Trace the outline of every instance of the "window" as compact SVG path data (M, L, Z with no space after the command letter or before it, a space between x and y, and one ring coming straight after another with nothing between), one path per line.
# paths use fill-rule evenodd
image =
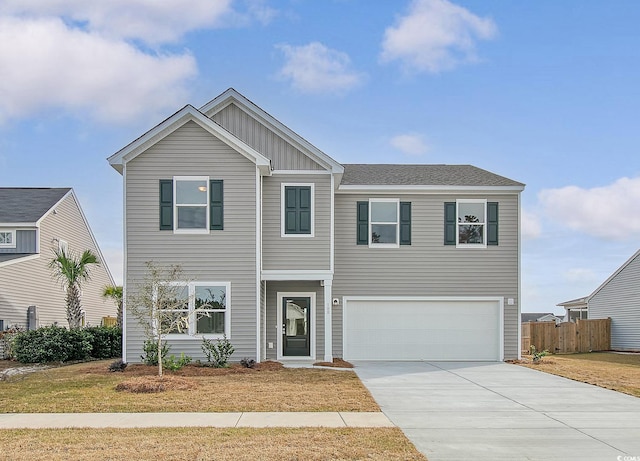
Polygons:
M167 333L171 335L194 336L207 336L220 337L224 334L230 337L230 316L228 304L230 297L230 282L192 282L187 284L175 283L157 287L156 297L165 301L162 306L157 307L165 312L162 316L165 327L170 329Z
M357 202L357 244L372 247L380 247L395 248L401 245L411 245L411 202L401 202L397 199L370 199L369 201Z
M399 246L398 240L399 234L398 230L399 220L399 201L396 199L371 199L369 202L369 246Z
M68 242L65 240L59 239L58 242L58 249L59 253L66 255L70 254L69 253L68 246Z
M176 233L207 233L211 230L223 230L223 180L211 180L205 176L177 176L172 179L160 180L159 200L160 204L159 223L160 230L172 230Z
M4 230L0 232L0 248L16 248L16 232L13 230Z
M174 208L174 230L179 231L189 232L196 231L208 231L209 210L208 177L174 177L174 193L175 201Z
M483 199L461 199L454 202L445 202L445 244L468 248L484 248L488 245L498 245L498 202L488 202Z
M281 207L282 211L281 222L281 237L314 237L314 184L287 184L283 183L281 193Z

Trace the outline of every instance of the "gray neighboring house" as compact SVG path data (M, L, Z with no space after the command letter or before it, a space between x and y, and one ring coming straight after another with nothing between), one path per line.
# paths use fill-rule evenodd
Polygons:
M640 351L640 249L629 259L606 280L592 293L588 296L558 304L571 312L577 310L586 313L588 319L598 319L611 318L611 349L622 351Z
M521 313L521 323L532 322L542 322L553 321L557 324L563 322L563 316L560 316L553 313Z
M211 306L209 316L191 320L188 330L168 336L173 351L202 359L201 339L227 336L235 347L234 360L250 356L259 360L332 360L335 356L350 360L465 360L488 361L518 358L520 347L520 194L525 185L470 165L379 165L338 163L232 88L198 109L188 105L110 157L109 162L123 177L125 229L125 294L129 294L144 277L146 260L162 265L180 264L185 274L185 312L192 312L202 301ZM142 326L125 310L124 358L129 362L140 361L144 338Z
M116 308L113 302L102 298L101 294L104 285L113 285L114 282L73 190L69 188L0 188L0 323L3 329L14 326L35 328L56 323L67 327L65 291L53 277L48 263L54 257L53 250L57 248L66 248L72 253L91 249L101 261L101 266L91 268L91 280L82 286L82 304L85 311L85 325L100 325L103 316L116 316ZM28 321L28 306L37 306L32 311L30 325Z

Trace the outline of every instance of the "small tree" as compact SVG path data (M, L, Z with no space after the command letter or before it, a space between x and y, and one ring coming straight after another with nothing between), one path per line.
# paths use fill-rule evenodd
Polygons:
M210 308L208 305L197 306L193 311L189 311L190 298L188 292L188 282L183 276L181 267L177 264L163 267L151 262L147 262L147 275L132 294L127 297L127 308L138 321L143 328L148 341L153 341L157 344L158 358L158 376L163 376L163 362L166 349L162 347L167 334L174 333L181 333L188 329L192 317L198 315L208 315L198 310Z
M66 250L58 249L53 249L55 257L48 263L51 269L54 277L60 281L62 285L66 290L66 298L65 296L67 318L70 329L82 327L81 284L90 279L90 265L99 265L99 261L96 255L89 250L85 250L79 257L73 254L67 254Z
M110 285L104 287L102 295L105 298L112 299L116 303L117 307L117 326L122 329L123 313L123 286L114 286Z

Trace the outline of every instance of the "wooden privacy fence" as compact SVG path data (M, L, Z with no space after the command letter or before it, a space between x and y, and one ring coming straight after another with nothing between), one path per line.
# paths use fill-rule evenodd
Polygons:
M611 350L611 318L606 319L577 320L575 323L567 322L557 325L553 322L528 322L522 324L521 344L523 353L529 354L531 344L534 345L537 351L547 350L551 353L563 354L596 351Z
M116 317L112 317L108 316L106 317L102 317L102 326L116 326L117 324L117 319Z

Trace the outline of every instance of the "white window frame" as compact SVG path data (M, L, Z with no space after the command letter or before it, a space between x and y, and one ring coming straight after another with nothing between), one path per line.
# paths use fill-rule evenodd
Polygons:
M400 228L400 198L369 198L368 215L368 244L369 248L399 248ZM391 222L372 222L372 211L374 203L396 203L396 243L376 243L372 242L372 226L375 224L382 224L391 225Z
M11 235L11 243L7 244L8 243L0 243L0 248L16 248L17 246L16 237L17 233L15 229L1 229L0 233L6 233Z
M487 199L456 199L456 231L455 235L457 248L487 248ZM459 221L459 204L468 204L470 203L480 203L484 205L484 221L480 223L465 223ZM460 243L459 235L459 226L464 225L471 225L483 225L483 230L482 234L483 238L483 243Z
M188 282L177 281L165 283L171 286L186 286L188 290L187 300L188 304L187 314L188 316L188 328L186 333L172 333L164 335L166 339L200 339L204 338L209 339L221 339L226 335L227 339L231 339L231 282L212 282L200 281ZM208 286L225 287L225 309L201 309L202 312L225 312L225 319L224 332L220 334L215 333L203 334L196 333L197 325L197 321L195 305L195 290L196 286ZM153 324L154 335L158 335L157 324ZM157 292L154 288L154 298Z
M173 229L174 234L210 234L210 180L209 176L174 176L173 179ZM206 191L206 204L177 204L177 181L205 181ZM178 207L202 207L205 206L205 227L201 229L180 229L178 226Z
M58 241L58 251L63 254L68 255L69 255L68 243L66 240L60 239Z
M281 185L281 198L280 202L281 208L281 238L313 238L315 234L315 183L282 183ZM309 234L290 234L286 233L285 204L286 197L285 193L286 187L310 187L311 197L311 230Z

